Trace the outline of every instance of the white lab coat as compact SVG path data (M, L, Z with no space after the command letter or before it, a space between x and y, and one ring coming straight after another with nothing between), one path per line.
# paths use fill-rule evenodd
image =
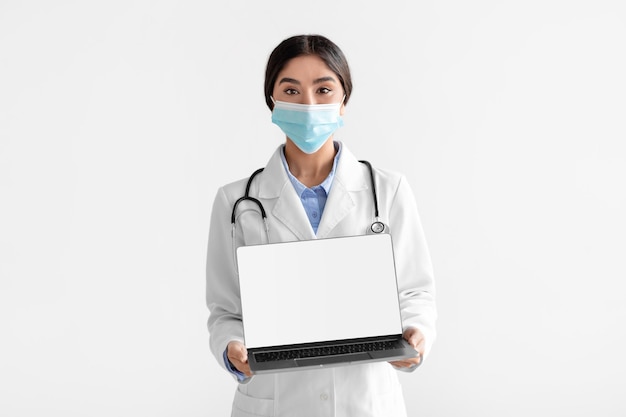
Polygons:
M395 369L387 362L253 376L246 384L238 384L233 404L232 416L317 417L397 417L406 416L402 391ZM249 193L261 201L267 213L270 241L275 242L364 234L374 220L374 203L368 169L353 156L344 144L317 234L313 232L301 202L287 176L280 157L281 147L276 150L263 171L254 180ZM267 242L266 231L255 203L244 202L237 208L237 223L234 246L231 237L231 213L234 202L244 194L247 178L220 188L215 198L211 218L207 263L207 303L210 311L209 324L211 350L223 368L223 354L230 340L243 340L238 283L233 251L234 247ZM426 357L435 337L436 312L434 298L434 284L430 258L412 191L403 175L376 168L373 160L381 221L388 225L392 235L397 272L403 328L418 327L426 337Z

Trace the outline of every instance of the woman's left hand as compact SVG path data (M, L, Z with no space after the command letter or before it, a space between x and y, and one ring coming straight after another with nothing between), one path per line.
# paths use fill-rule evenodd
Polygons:
M403 334L403 338L414 348L419 352L419 356L412 358L408 358L401 360L388 362L396 367L401 368L410 368L418 366L421 362L423 357L425 346L425 341L424 336L419 329L415 328L407 328Z

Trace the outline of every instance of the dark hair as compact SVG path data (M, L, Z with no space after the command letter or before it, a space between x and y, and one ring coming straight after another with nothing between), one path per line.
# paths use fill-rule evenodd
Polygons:
M348 102L352 89L352 82L348 63L343 53L338 46L324 36L318 35L298 35L286 39L279 44L272 52L269 57L266 69L264 90L266 103L271 111L274 107L271 98L277 77L288 61L296 57L306 55L316 55L320 57L333 72L337 75L345 93L345 97L344 104Z

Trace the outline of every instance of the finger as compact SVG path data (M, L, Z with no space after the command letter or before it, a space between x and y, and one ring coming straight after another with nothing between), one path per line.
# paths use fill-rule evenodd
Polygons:
M398 368L408 368L415 367L419 365L419 361L394 361L389 363Z
M411 366L420 364L422 360L422 357L420 353L418 351L417 354L415 357L403 359L401 362L408 364L408 366Z
M229 361L235 365L246 364L248 363L247 357L242 357L238 355L234 356L228 356Z
M250 368L249 363L245 362L247 363L239 363L237 367L238 370L248 377L251 377L252 375L251 369Z
M420 352L418 350L416 357L395 361L390 361L389 363L397 367L410 367L415 366L420 364L422 360L422 356Z
M405 330L403 334L403 338L412 346L414 346L415 340L416 329L412 328L408 328L410 329Z
M230 350L229 351L227 355L230 361L234 363L239 363L244 364L248 362L248 357L246 348L236 347L234 349Z
M238 342L231 342L228 346L227 356L232 360L233 359L243 362L246 362L248 358L247 351L246 347L242 344Z
M394 361L389 363L398 368L409 368L418 365L418 363L416 363L409 361Z
M229 360L236 369L244 374L249 377L253 375L252 374L249 364L247 360L243 361L236 358L230 358L229 356Z
M423 335L418 329L414 328L411 328L404 332L404 337L410 345L417 349L421 342L422 344L424 339Z
M247 349L244 349L246 348L242 346L235 350L235 351L233 356L238 360L245 363L248 361L248 356Z

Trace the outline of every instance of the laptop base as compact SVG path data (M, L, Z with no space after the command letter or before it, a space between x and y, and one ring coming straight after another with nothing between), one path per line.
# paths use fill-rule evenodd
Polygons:
M389 336L332 341L266 348L248 348L248 355L250 366L253 373L260 374L323 368L372 362L389 361L417 357L418 352L405 341L401 335L389 335Z

